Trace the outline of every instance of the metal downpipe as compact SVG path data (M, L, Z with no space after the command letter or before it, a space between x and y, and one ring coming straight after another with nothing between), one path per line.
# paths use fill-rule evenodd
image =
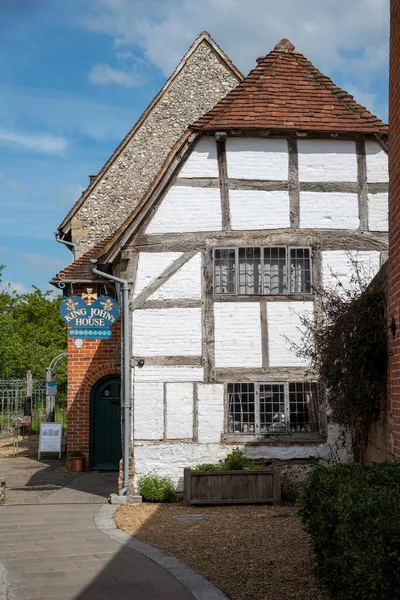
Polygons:
M130 359L129 336L129 281L124 279L119 278L99 270L96 267L97 259L90 259L92 264L92 273L113 281L122 285L123 309L123 391L124 427L123 483L123 486L119 493L120 497L127 493L129 486L129 452L130 430Z
M71 251L72 252L74 261L76 260L76 252L77 244L68 241L61 237L60 231L59 233L58 231L54 233L57 242L58 242L68 247Z

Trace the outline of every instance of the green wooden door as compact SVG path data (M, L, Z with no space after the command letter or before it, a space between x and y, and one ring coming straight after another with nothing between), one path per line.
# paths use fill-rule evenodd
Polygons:
M94 387L92 391L91 406L91 470L117 470L122 457L121 438L121 418L120 379L117 375L101 379Z

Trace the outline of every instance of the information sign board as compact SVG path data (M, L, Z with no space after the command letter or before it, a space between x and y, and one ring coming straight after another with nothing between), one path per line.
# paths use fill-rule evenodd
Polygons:
M46 384L47 388L46 392L49 397L53 397L56 396L57 392L57 383L53 381L48 381Z
M59 458L61 458L62 432L62 423L49 423L45 422L40 424L39 448L38 451L38 460L40 460L40 456L42 452L55 452L59 454Z
M32 407L32 400L31 396L25 396L24 398L23 411L23 426L27 427L31 427Z

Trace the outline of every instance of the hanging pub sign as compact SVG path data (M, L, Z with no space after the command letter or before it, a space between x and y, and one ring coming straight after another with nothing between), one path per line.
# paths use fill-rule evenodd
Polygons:
M91 339L110 339L112 336L111 326L119 319L120 311L117 301L107 296L100 296L98 299L96 294L91 294L92 290L88 289L86 294L82 294L82 297L76 296L67 297L62 302L60 306L60 314L63 320L70 326L69 333L70 338ZM86 298L87 302L82 298Z

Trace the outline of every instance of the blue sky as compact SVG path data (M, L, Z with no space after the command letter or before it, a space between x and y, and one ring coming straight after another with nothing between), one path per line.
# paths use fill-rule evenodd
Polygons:
M45 290L52 275L70 262L71 254L55 241L53 233L88 183L88 174L97 173L162 85L200 31L207 30L245 75L254 65L257 57L270 51L278 40L286 36L319 68L385 121L387 114L389 0L352 0L346 3L335 0L204 0L42 0L0 0L0 263L7 265L2 278L19 291L27 290L33 284Z

